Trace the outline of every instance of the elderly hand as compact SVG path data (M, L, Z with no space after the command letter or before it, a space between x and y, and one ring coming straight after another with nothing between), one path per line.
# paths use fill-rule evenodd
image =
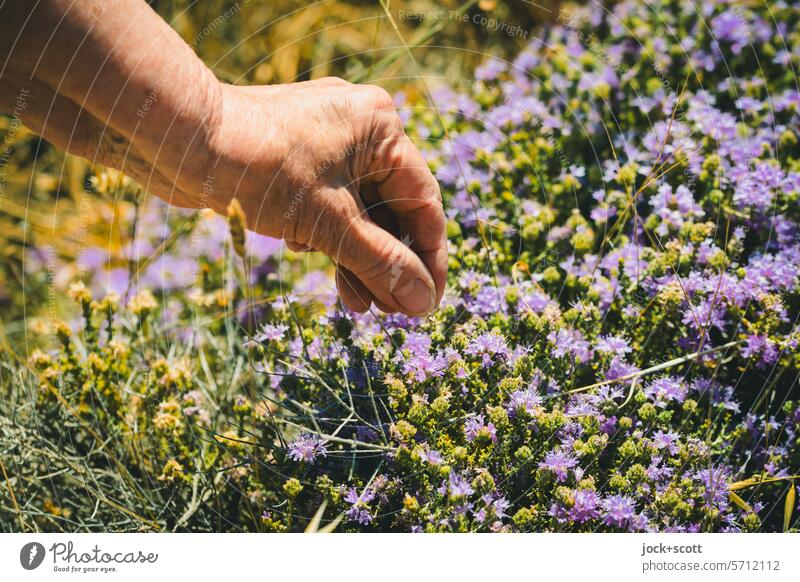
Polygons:
M383 311L420 315L432 310L443 296L447 261L445 225L439 188L420 153L405 134L389 94L374 85L354 85L337 78L274 86L248 87L221 84L190 48L143 0L116 0L113 11L66 0L41 0L32 8L23 2L0 3L0 54L8 65L0 79L0 105L10 110L18 94L27 96L22 122L61 148L128 173L151 192L172 204L191 207L210 207L223 214L234 197L245 211L249 228L266 235L284 238L293 250L322 250L337 264L337 286L343 303L353 310L364 311L373 303Z
M351 309L364 312L372 302L383 311L419 315L433 310L443 294L447 264L445 224L439 188L419 151L405 134L389 94L371 85L354 85L333 77L316 81L265 87L222 86L222 111L211 134L209 170L215 194L209 198L209 205L222 212L230 196L238 199L248 218L249 227L263 234L284 238L293 250L320 250L337 264L337 285L343 302Z

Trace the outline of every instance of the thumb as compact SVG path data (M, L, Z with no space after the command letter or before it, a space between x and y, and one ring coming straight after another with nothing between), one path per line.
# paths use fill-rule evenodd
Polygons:
M427 314L436 306L437 300L435 283L431 274L420 258L410 247L412 242L407 235L400 240L365 216L354 221L351 229L356 245L361 250L350 257L342 257L342 261L351 261L350 265L343 264L355 274L372 293L377 301L394 310L401 311L409 315L420 315Z
M325 223L326 228L320 230L329 234L320 238L314 245L358 278L375 298L376 302L393 311L400 311L409 315L422 315L431 311L436 305L436 288L431 274L420 258L410 247L413 242L407 237L403 240L397 238L371 220L365 211L358 211L348 220L326 220L320 215L320 221ZM342 189L342 194L350 199L351 195L346 189Z

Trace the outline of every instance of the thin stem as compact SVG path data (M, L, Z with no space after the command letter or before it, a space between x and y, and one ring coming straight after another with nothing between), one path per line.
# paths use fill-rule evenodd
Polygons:
M563 394L569 394L582 392L607 385L634 379L662 370L671 368L696 359L703 356L730 348L743 343L746 340L737 340L716 347L682 356L642 370L614 379L606 380L589 385L565 391Z

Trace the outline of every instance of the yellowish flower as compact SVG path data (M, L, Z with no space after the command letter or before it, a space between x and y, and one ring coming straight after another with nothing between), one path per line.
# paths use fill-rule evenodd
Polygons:
M156 309L158 305L155 298L150 290L144 289L132 297L128 303L128 308L130 312L136 315Z
M171 457L165 464L160 475L156 478L160 481L172 482L183 474L183 466L178 461Z

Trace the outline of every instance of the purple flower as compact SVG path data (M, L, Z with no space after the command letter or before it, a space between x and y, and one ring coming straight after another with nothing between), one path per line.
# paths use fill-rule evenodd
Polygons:
M614 380L632 375L640 371L638 367L626 363L621 357L616 356L612 358L605 376L606 380ZM628 384L633 380L629 380L624 383Z
M734 389L732 386L721 386L711 380L703 378L698 378L691 384L691 390L695 392L701 397L705 396L709 398L713 404L720 405L726 409L735 412L739 411L739 404L733 399Z
M622 355L632 352L627 340L621 337L612 335L610 336L602 336L597 340L596 349L602 353Z
M741 355L745 358L757 357L758 366L762 368L775 363L778 359L779 353L775 345L767 336L755 334L751 334L746 341L746 345L741 348Z
M625 317L633 319L638 317L641 309L634 304L628 304L622 308L622 313Z
M486 285L481 288L474 297L467 303L466 307L469 312L475 315L486 316L496 313L504 313L507 309L504 297L504 290L498 289L491 285Z
M438 489L439 494L444 495L449 494L450 499L456 499L469 496L473 494L474 490L470 485L468 481L461 476L457 475L455 471L451 471L447 480L443 481L441 485Z
M677 379L670 377L666 377L653 380L644 390L645 394L657 403L663 406L666 402L673 401L682 402L686 399L687 387Z
M737 31L746 25L742 17L729 9L715 17L712 21L712 32L718 40L731 40L737 37Z
M600 498L595 491L587 489L578 489L574 494L574 504L569 510L568 514L569 518L576 523L583 523L589 520L597 518L599 514L598 506L600 502Z
M491 81L497 79L498 76L507 70L507 64L498 58L490 57L487 61L475 70L475 79L483 81Z
M509 398L508 410L512 413L522 410L529 414L531 414L541 405L542 401L541 397L535 389L531 387L524 390L517 390L512 393Z
M591 356L590 344L584 338L580 331L570 329L562 328L554 332L549 333L547 339L553 344L552 355L559 358L571 354L578 362L583 363L588 361Z
M562 482L567 479L569 470L577 465L578 461L575 457L568 453L564 453L560 451L549 451L545 456L544 461L540 462L538 466L539 468L551 471L554 473L558 482Z
M474 441L479 436L484 435L489 437L493 443L497 444L496 430L495 426L492 422L486 423L482 414L474 417L468 418L465 424L465 435L468 442Z
M430 464L435 466L440 465L444 462L444 458L441 453L432 449L424 452L424 449L420 454L420 458L424 461Z
M404 373L410 375L416 380L421 382L430 377L440 377L447 368L448 360L446 356L439 354L432 357L430 350L432 341L429 335L421 333L408 332L403 347L403 353L400 357Z
M356 522L362 525L368 525L373 520L373 516L368 505L374 498L374 493L371 487L367 487L360 495L355 488L350 488L344 498L346 502L351 504L351 508L346 511L346 515L350 521Z
M602 501L602 506L604 514L604 524L611 526L624 527L635 517L635 504L633 500L626 496L618 495L608 497Z
M302 434L289 444L287 453L289 458L295 461L313 464L319 456L326 456L327 450L325 442L315 435L307 434Z
M727 41L732 43L731 50L737 55L748 42L749 36L749 31L748 26L741 15L731 10L727 10L714 18L711 22L711 27L713 38L717 41Z
M492 502L491 506L494 510L496 518L501 520L507 516L506 511L510 506L510 502L504 497L500 496Z
M413 332L407 332L403 346L403 350L407 350L410 354L418 356L429 354L432 342L431 338L428 334Z
M599 428L601 432L610 436L616 432L617 428L617 420L618 420L616 416L611 416L602 421Z
M710 508L725 509L728 505L728 480L731 472L724 466L709 466L709 468L698 470L695 475L695 479L699 481L704 488L703 498L705 507Z
M520 307L530 310L540 315L545 309L547 307L555 304L548 295L537 289L532 289L525 295L520 298Z
M726 309L719 300L715 300L712 298L701 300L697 305L693 305L684 312L682 322L698 332L703 332L713 326L720 330L724 329Z
M678 434L674 432L670 432L666 433L659 429L653 436L653 444L655 448L660 450L665 449L671 455L678 453Z
M445 358L441 356L419 355L413 355L404 361L403 366L403 372L410 375L417 381L421 382L431 377L439 377L443 375L447 367L447 362Z
M481 498L485 505L486 506L474 512L475 519L479 522L485 522L490 515L489 510L493 510L493 517L498 520L501 520L507 517L506 510L510 507L510 503L505 497L490 493L486 493Z
M494 363L493 356L505 361L509 354L509 350L505 340L503 337L493 332L486 332L469 342L465 352L469 355L482 357L482 366L485 368L491 367Z
M679 230L684 223L696 217L701 218L705 214L700 205L695 202L693 194L689 189L682 185L675 190L667 183L659 187L658 192L650 201L654 214L661 218L661 224L657 227L655 232L660 236L664 237L668 235L671 229Z
M662 457L658 456L654 456L651 460L651 462L646 472L649 479L657 482L671 477L674 472L674 469L661 465L662 461Z
M261 332L254 337L255 341L262 343L283 340L285 333L289 329L287 325L281 324L274 325L272 324L266 324L261 327Z

